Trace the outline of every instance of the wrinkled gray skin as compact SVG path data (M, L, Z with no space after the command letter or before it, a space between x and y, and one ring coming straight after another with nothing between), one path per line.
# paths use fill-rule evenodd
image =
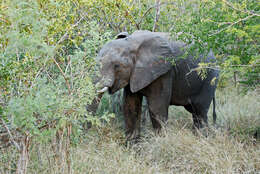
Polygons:
M214 123L216 118L215 109L215 99L214 97L217 80L212 86L212 81L218 77L218 71L211 69L206 70L206 77L202 78L197 72L192 70L197 67L199 62L215 62L215 57L211 52L206 56L201 56L195 59L193 56L186 54L185 49L187 47L183 42L169 41L168 35L164 33L144 31L138 31L129 36L123 34L119 35L118 39L109 42L103 46L99 53L98 60L101 64L101 74L102 76L100 93L104 93L107 89L111 95L124 87L124 116L127 140L131 140L140 137L141 110L143 95L147 98L150 116L153 126L156 131L160 130L166 122L168 118L168 109L170 105L184 106L186 110L192 114L195 128L201 128L208 123L207 115L212 99L214 104L213 111Z

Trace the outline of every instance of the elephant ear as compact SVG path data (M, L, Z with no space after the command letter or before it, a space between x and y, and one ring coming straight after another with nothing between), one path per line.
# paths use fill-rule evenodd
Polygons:
M166 59L171 57L172 53L170 45L168 39L162 37L158 34L150 32L146 32L140 33L133 33L133 37L130 38L137 45L136 59L135 66L132 72L130 79L130 87L132 92L136 92L146 87L155 80L162 75L168 72L172 67L171 63Z

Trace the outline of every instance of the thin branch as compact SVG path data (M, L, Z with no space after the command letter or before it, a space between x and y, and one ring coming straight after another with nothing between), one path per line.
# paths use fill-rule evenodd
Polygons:
M252 65L230 65L227 67L260 67L260 64L254 64Z
M32 88L34 84L34 83L38 77L44 69L45 66L41 67L39 71L36 73L35 77L30 86L30 89L32 89Z
M52 59L55 63L59 70L61 72L66 84L70 95L71 95L71 89L68 79L62 69L59 64L53 56ZM69 31L69 29L60 39L57 43L55 47L55 49L56 51L60 43L62 43L65 39L66 41ZM86 16L86 14L84 14L75 24L71 26L71 30L72 29L80 24L80 23Z
M257 16L260 16L260 14L257 14L251 11L246 10L242 10L237 8L232 4L231 3L226 1L226 0L223 1L223 2L228 5L228 6L234 10L239 11L243 13L245 13L252 14L253 16L253 14Z
M137 30L138 29L140 29L140 25L145 17L146 17L153 8L156 8L161 6L164 5L172 4L172 5L176 3L163 2L158 4L157 4L148 8L145 12L143 16L141 18L138 23L136 23Z
M202 66L204 67L199 67L191 69L190 72L187 73L186 76L190 75L192 72L202 69L210 69L219 71L221 70L217 67L218 68L212 67L206 67Z
M252 17L256 16L260 17L260 14L258 14L248 10L245 10L239 9L236 7L231 3L225 0L223 0L224 3L231 8L236 11L238 11L243 13L252 14L248 16L237 21L232 23L233 22L223 22L219 24L224 25L228 24L229 26L226 27L214 33L209 35L210 36L212 36L218 34L223 31L233 26L238 23L246 20Z
M237 21L232 23L228 26L222 29L217 31L217 32L210 34L209 37L213 36L214 35L218 34L231 27L243 21L245 21L249 19L250 18L255 17L253 16L258 16L258 14L253 14L249 16L248 16Z
M152 29L153 33L157 28L157 23L159 19L160 13L160 8L159 3L160 5L160 0L156 0L156 6L157 4L156 11L154 20L153 31Z
M69 32L69 30L60 38L61 39L57 42L56 47L62 42L67 39L67 36ZM76 23L71 26L71 30L72 29L80 24L80 23L86 16L86 14L84 14Z
M206 67L202 66L204 67L199 67L191 69L190 72L189 72L185 75L188 75L192 73L194 71L196 71L202 69L211 69L219 71L220 69L218 66L214 67L208 67L204 66ZM255 64L251 65L230 65L226 67L260 67L260 64Z
M63 71L58 63L55 58L52 57L52 59L55 63L62 74L62 75L65 80L65 82L67 86L70 96L71 94L71 88L67 78Z
M4 120L1 118L1 120L4 126L10 137L11 141L20 152L21 147L20 149L20 147L16 141L14 139L11 133Z
M9 24L9 21L4 18L0 17L0 21L5 22L3 23Z
M116 26L112 23L110 22L108 22L108 25L115 30L117 30ZM109 21L105 12L102 8L101 11L103 14L106 21Z
M54 82L56 81L50 76L49 72L45 69L44 70L51 81L52 80ZM55 82L54 85L56 86Z

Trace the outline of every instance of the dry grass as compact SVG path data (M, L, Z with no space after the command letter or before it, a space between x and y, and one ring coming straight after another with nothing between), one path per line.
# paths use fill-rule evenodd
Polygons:
M251 136L251 133L259 129L260 123L260 105L259 92L255 91L251 91L245 95L237 95L234 90L227 89L217 92L217 100L218 130L211 129L211 134L207 137L193 134L191 128L192 122L191 115L181 107L172 107L170 110L169 123L163 136L153 136L149 123L145 128L145 135L142 142L130 147L124 146L124 135L119 123L115 123L98 128L89 131L84 140L79 146L72 148L71 157L72 173L79 174L123 174L161 174L184 173L224 173L228 174L237 173L244 173L251 174L260 173L260 142L255 141ZM29 173L58 173L52 159L53 150L47 145L39 145L32 148L31 162L29 168ZM15 156L9 148L9 152L4 154L5 158ZM36 157L37 152L41 154L41 162ZM5 171L1 165L3 158L0 162L0 172ZM212 120L212 110L209 110L209 116Z
M98 137L74 150L73 157L74 173L86 173L100 174L107 173L105 174L125 173L129 174L136 173L140 174L155 173L165 174L176 173L253 173L260 172L260 145L255 145L249 142L245 143L241 142L236 139L229 136L225 133L217 132L215 136L213 137L194 136L189 129L168 128L164 136L158 137L153 136L137 145L130 148L127 148L119 143L115 137L103 137L102 130Z

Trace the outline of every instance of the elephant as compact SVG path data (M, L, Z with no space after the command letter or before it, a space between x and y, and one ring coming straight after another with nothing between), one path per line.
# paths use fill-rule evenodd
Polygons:
M170 105L183 106L186 110L192 114L194 128L199 129L208 126L208 119L207 114L212 100L213 102L213 119L214 125L216 120L215 103L215 92L219 74L219 70L211 68L206 68L204 76L193 70L199 67L199 63L213 63L217 61L212 51L210 51L205 56L194 52L187 51L190 46L184 42L171 40L169 34L160 32L142 31L136 31L130 35L125 33L119 34L117 38L105 44L100 50L96 59L101 64L100 73L102 78L99 82L99 93L101 94L107 91L112 94L121 89L124 88L123 101L123 112L125 124L125 131L127 140L138 139L140 136L140 130L142 101L144 96L146 97L151 121L152 125L156 132L160 132L161 128L167 123L168 115L168 109Z

